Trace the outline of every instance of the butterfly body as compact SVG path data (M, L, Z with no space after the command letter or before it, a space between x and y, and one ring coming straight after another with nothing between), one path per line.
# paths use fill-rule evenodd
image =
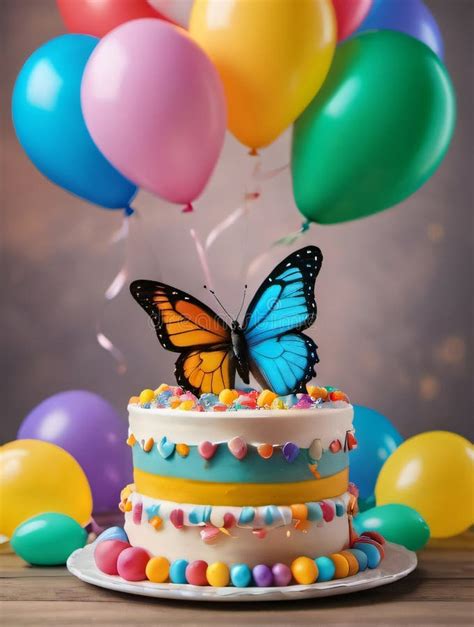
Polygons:
M130 287L132 295L153 320L157 335L163 347L180 354L176 362L175 373L179 385L197 394L209 392L218 394L222 389L234 387L235 371L248 385L250 372L261 385L281 395L304 390L305 383L315 375L314 366L318 360L316 343L301 331L311 326L316 317L316 304L314 298L314 284L322 263L322 254L318 247L309 246L288 256L270 274L257 291L249 306L242 325L233 319L230 326L205 304L178 289L160 282L141 280L133 282Z

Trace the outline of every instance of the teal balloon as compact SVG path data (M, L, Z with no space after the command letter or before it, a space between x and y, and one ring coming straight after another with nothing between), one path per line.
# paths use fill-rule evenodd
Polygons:
M388 504L375 507L357 515L354 519L355 530L360 534L366 531L377 531L388 541L402 545L411 550L416 551L424 547L430 538L430 530L428 525L421 515L409 506L398 504Z
M401 33L392 31L376 31L362 34L347 41L338 47L328 76L322 88L294 125L291 168L295 201L298 208L307 220L323 224L333 224L364 217L396 205L416 191L434 173L446 154L455 126L456 109L454 92L447 70L431 49L419 41Z
M21 524L16 528L10 541L11 546L17 555L30 564L44 566L65 564L72 552L84 546L87 540L87 532L73 519L67 515L56 513L44 513L31 518Z
M25 63L16 80L12 100L12 117L18 139L29 158L42 174L61 187L88 201L109 209L127 209L137 190L136 186L117 171L106 159L95 145L86 127L82 113L80 96L82 76L87 62L100 39L80 34L67 34L49 41L33 53Z

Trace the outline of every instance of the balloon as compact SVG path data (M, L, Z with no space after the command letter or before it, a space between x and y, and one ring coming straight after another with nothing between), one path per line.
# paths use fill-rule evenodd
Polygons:
M0 447L0 533L10 538L17 526L26 520L41 513L49 511L66 514L78 522L81 527L86 526L90 520L92 509L92 498L90 488L83 470L70 454L59 447L47 442L26 439L13 441Z
M388 504L372 508L356 516L353 521L356 532L360 534L366 531L375 531L381 534L388 541L400 544L411 550L416 551L422 549L428 541L430 537L430 530L426 522L419 513L410 507L400 504Z
M72 518L63 514L55 513L43 513L20 524L15 530L10 542L15 553L28 563L36 565L60 565L65 564L69 556L77 549L83 548L87 540L87 532Z
M377 478L381 468L387 459L404 440L397 430L385 416L373 409L358 405L354 405L354 418L353 423L356 434L358 445L350 454L350 480L358 487L361 500L370 499L373 495ZM375 505L369 501L369 507Z
M82 104L86 123L97 145L116 167L143 187L163 198L176 203L189 203L201 194L214 168L223 144L226 125L225 97L219 77L211 62L199 47L183 30L159 20L137 20L120 26L103 38L92 55L85 71L82 86Z
M392 30L401 32L411 36L423 42L428 46L442 59L444 58L444 46L442 36L438 25L434 17L426 5L420 0L374 0L372 8L367 16L358 29L358 33L364 32L368 30Z
M292 172L294 196L299 210L308 220L325 224L332 224L364 217L395 205L416 191L435 171L445 156L455 125L455 97L448 73L438 58L428 47L414 39L391 31L379 31L364 34L349 40L339 46L329 75L321 91L295 124L292 151Z
M18 439L36 439L50 442L59 446L69 452L81 466L87 476L92 492L95 513L114 510L120 499L120 492L124 486L132 481L132 474L130 453L125 441L127 437L127 426L113 407L105 400L92 392L76 390L63 392L49 397L32 410L24 420L18 432Z
M136 192L136 187L115 170L95 146L85 125L80 104L80 88L84 67L98 40L87 35L63 35L44 44L27 60L20 72L15 84L12 101L12 114L17 137L29 158L40 171L54 183L83 198L104 207L114 209L127 207Z
M229 128L239 141L254 150L272 143L300 114L318 91L326 77L333 56L336 37L336 25L331 0L273 0L270 7L268 2L250 2L238 0L195 0L188 31L209 55L220 73L226 93L229 113Z
M58 9L69 32L87 34L101 37L121 24L139 18L167 18L159 10L157 6L156 9L146 0L57 0Z
M337 38L339 42L351 35L360 25L368 13L372 5L372 0L333 0L333 4L336 16L337 30L338 35Z
M182 27L187 28L189 24L189 20L193 4L193 0L148 0L148 3L157 11L161 13L163 17L182 26Z
M377 504L398 503L407 505L419 512L429 525L432 537L439 538L454 536L466 530L474 521L473 487L474 483L474 447L468 440L457 434L445 431L432 431L417 435L405 441L391 456L383 466L378 478L375 490Z

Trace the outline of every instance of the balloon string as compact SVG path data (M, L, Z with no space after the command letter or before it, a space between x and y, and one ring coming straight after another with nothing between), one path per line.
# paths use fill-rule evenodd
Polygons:
M201 267L205 278L206 283L212 290L213 284L205 249L203 246L197 233L194 228L190 228L190 234L194 242Z
M311 225L310 221L306 221L302 223L302 224L299 230L295 232L289 234L277 240L273 244L273 246L278 245L286 245L288 246L293 244L302 237L303 237L306 232L310 229Z
M265 172L257 173L255 177L257 181L266 181L274 178L288 169L290 165L290 162L284 165L277 168L272 169Z
M205 249L208 250L213 244L222 234L226 230L234 224L243 216L245 212L245 208L241 206L231 212L231 214L211 230L206 239L205 244Z
M121 227L111 238L110 244L116 244L123 241L125 245L124 259L121 268L105 291L104 295L105 301L102 312L96 323L96 339L99 345L112 356L116 363L116 369L119 375L125 374L127 370L127 363L124 355L103 332L102 330L106 304L114 299L120 294L128 280L129 274L129 222L131 213L127 211L124 216Z

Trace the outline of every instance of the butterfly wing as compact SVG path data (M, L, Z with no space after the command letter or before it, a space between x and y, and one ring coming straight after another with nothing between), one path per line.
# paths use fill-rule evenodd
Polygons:
M175 372L178 383L198 395L205 392L219 393L223 388L234 386L235 370L231 340L231 332L229 326L214 312L206 305L185 292L160 282L139 280L130 285L131 294L152 319L158 338L164 348L181 354L176 362Z
M243 327L248 349L251 370L258 381L281 395L304 389L304 384L314 376L314 366L318 361L317 348L314 342L300 331L307 328L315 321L317 309L314 294L315 281L321 267L322 253L318 247L309 246L290 255L277 266L265 280L255 295L248 309Z

